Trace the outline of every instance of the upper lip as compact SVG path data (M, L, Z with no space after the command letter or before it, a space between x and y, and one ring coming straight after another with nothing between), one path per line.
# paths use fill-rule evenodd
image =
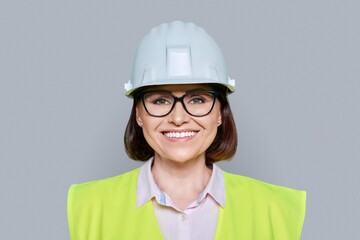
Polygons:
M174 130L170 129L169 130L165 130L161 131L162 133L171 132L197 132L200 130L188 129L183 129L179 130L179 129Z

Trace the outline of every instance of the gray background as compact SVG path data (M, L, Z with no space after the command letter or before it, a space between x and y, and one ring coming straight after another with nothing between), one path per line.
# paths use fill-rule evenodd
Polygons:
M66 195L70 184L102 178L121 173L140 165L128 159L123 149L123 134L132 101L123 96L123 85L129 78L133 54L139 41L153 26L176 19L194 22L203 27L216 39L223 51L231 78L237 79L237 92L230 97L238 128L239 144L237 155L232 161L220 164L224 169L273 183L306 190L308 194L307 216L303 231L303 239L360 239L359 149L360 143L359 81L360 43L360 2L355 0L249 1L189 1L158 0L129 1L39 0L28 1L0 0L0 182L1 186L0 239L68 239L66 212Z

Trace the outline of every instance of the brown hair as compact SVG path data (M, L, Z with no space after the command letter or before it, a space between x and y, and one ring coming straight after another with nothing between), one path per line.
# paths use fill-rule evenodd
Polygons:
M235 155L237 147L237 132L235 123L231 109L228 101L226 92L224 89L217 86L212 86L220 93L218 97L221 104L222 125L218 126L218 130L214 140L206 151L206 163L209 164L222 160L231 159ZM136 106L139 100L141 101L139 94L134 93L134 99L130 117L125 131L124 138L125 148L126 152L131 159L136 160L145 161L154 156L154 150L149 145L145 139L143 133L142 128L137 125L136 118Z

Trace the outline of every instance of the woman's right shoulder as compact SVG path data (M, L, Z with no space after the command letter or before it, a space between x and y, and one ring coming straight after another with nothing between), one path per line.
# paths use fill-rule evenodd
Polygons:
M101 195L110 193L116 191L123 191L129 188L130 185L135 185L136 187L139 170L137 167L136 169L114 176L102 179L94 180L78 184L73 184L70 186L68 195L76 195L76 198L82 197L95 197Z

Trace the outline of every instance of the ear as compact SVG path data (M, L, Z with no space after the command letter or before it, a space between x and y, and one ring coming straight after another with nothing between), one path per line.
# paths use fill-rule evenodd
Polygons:
M139 114L139 110L137 106L136 109L136 121L140 128L141 127L143 126L143 124L142 120Z
M219 111L218 124L219 127L222 123L222 116L221 111Z

